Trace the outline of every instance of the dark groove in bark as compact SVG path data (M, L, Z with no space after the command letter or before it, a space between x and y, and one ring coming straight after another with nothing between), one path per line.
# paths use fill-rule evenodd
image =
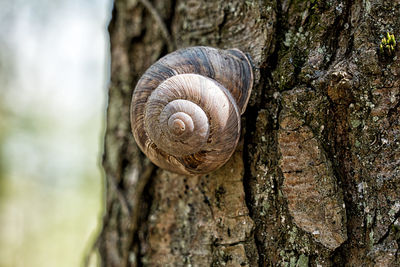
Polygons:
M349 190L352 186L343 167L350 156L347 148L350 144L348 136L346 136L344 143L342 139L339 144L337 139L335 137L333 143L329 146L322 142L328 158L331 161L333 173L337 180L337 185L343 192L343 200L345 204L347 223L352 215L353 217L352 211L358 209L353 204L352 196L348 192L354 192L355 189ZM347 0L343 12L341 16L336 16L335 22L331 28L326 31L326 40L330 43L329 47L331 48L331 59L324 65L324 70L328 71L333 64L341 59L336 58L339 47L339 39L342 35L346 35L347 43L348 44L344 55L345 58L349 57L353 51L354 40L351 29L352 29L350 18L353 1ZM325 139L330 141L335 134L335 130L342 121L346 121L349 111L340 104L336 104L327 97L329 104L329 109L332 114L331 118L333 118L329 127L326 128L331 130L325 134ZM347 236L348 236L347 240L333 252L330 258L331 262L337 264L344 264L346 256L347 250L346 248L351 239L352 228L350 224L346 223ZM347 22L348 28L344 29ZM368 224L364 221L364 227ZM347 187L347 191L343 189ZM351 95L351 100L354 98Z
M387 231L385 233L375 244L379 244L383 243L388 236L389 236L392 231L393 226L396 221L400 216L400 211L399 211L395 214L394 218L388 227Z
M107 211L104 215L103 218L103 226L101 231L94 245L98 248L99 252L102 256L101 266L104 266L104 263L108 262L108 254L107 247L104 245L108 242L107 241L105 237L106 231L108 229L111 216L110 216L113 210L113 202L109 203L107 203ZM107 192L109 192L108 189L107 187Z
M143 232L144 236L143 236L145 240L147 240L148 232L147 223L149 220L149 216L153 202L153 181L152 177L155 177L158 168L153 168L150 174L150 180L146 184L143 189L139 203L137 212L141 211L137 219L138 220L136 230L129 250L133 250L134 246L137 246L137 266L140 267L144 266L142 261L143 257L141 254L141 240L139 236L139 232L144 228Z
M124 232L121 228L122 225L121 222L122 221L124 217L121 209L121 205L118 205L114 208L116 208L116 213L115 217L116 221L116 229L117 235L119 238L119 239L125 235L130 233L124 233ZM128 261L127 263L128 258L123 256L126 254L123 247L123 242L117 242L117 250L119 255L118 255L121 260L122 265L120 266L127 266Z
M326 31L322 39L325 40L325 46L329 48L328 53L331 55L328 61L323 65L325 65L324 69L326 70L336 61L337 51L339 47L339 39L345 28L345 24L348 23L351 13L352 0L347 0L345 5L343 8L343 13L340 15L335 17L335 21Z
M343 192L343 201L346 207L346 213L347 219L349 216L349 207L352 206L352 200L346 196L346 190L342 189L351 187L347 183L346 174L344 168L342 167L344 163L345 154L347 154L346 147L350 144L347 137L345 142L338 143L336 139L332 139L332 133L335 133L335 130L342 121L346 121L348 114L347 107L344 111L342 105L334 103L327 95L327 98L329 103L328 107L331 114L331 120L327 120L326 125L327 131L322 135L322 139L329 140L334 140L330 145L325 142L319 142L322 144L323 148L326 153L327 158L332 164L332 169L334 176L337 180L337 185ZM345 242L332 253L330 260L336 264L344 264L342 260L346 252L344 248L349 242L349 237ZM348 234L351 229L350 225L346 222L346 230ZM314 132L315 136L319 136L318 132Z
M172 27L176 13L177 4L177 0L170 0L171 2L171 12L167 18L165 19L165 23L168 30L170 34L171 38L171 40L176 48L178 48L176 43L176 39L173 35ZM163 52L162 56L163 55L167 54L167 52L164 54ZM168 51L168 46L166 50L166 51Z
M246 131L244 139L244 147L243 156L244 168L243 181L243 185L245 196L245 202L248 209L250 218L252 219L254 223L256 229L258 223L253 209L254 207L252 199L253 199L251 187L251 181L252 177L250 167L251 163L251 159L249 149L249 144L251 144L250 140L252 140L252 133L255 129L256 122L249 124L250 118L256 118L258 113L257 108L253 107L248 107L246 113ZM253 236L255 245L257 250L259 261L260 266L260 259L262 251L262 245L259 241L255 235L255 231L253 231Z
M216 44L221 45L221 40L222 32L223 28L227 22L227 13L224 9L223 12L223 18L222 22L218 25L218 43Z
M272 77L272 73L278 65L279 52L283 45L284 36L285 36L287 20L282 11L282 4L280 0L276 0L276 12L277 20L274 33L275 47L274 51L268 56L265 62L261 63L260 72L261 75L260 80L261 93L260 97L261 99L256 106L249 106L245 114L246 120L246 133L244 139L244 151L243 155L245 164L243 181L245 192L245 198L246 204L249 210L249 214L255 225L255 230L253 235L255 244L258 252L258 266L264 266L268 259L265 251L264 242L258 238L256 232L260 231L261 224L258 220L259 215L254 213L256 207L253 202L254 196L252 193L252 179L253 179L250 168L251 164L256 160L252 156L248 146L258 143L254 139L256 128L256 119L260 110L267 108L269 114L271 111L267 104L275 99L267 97L269 91L270 95L274 90L274 82ZM275 196L277 196L277 187L274 188ZM278 113L281 106L278 101ZM277 123L275 123L273 127L277 129ZM271 120L270 116L266 119ZM277 139L275 135L275 144Z

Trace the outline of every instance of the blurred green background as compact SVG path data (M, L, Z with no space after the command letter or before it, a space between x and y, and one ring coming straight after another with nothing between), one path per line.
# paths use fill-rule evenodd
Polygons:
M109 62L107 26L111 15L112 0L0 0L0 266L41 266L81 266L84 255L93 242L98 231L103 207L103 175L100 167L106 100L106 88L109 78Z

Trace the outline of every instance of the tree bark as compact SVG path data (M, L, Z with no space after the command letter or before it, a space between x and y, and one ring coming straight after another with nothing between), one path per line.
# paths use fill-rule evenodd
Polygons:
M111 74L103 164L106 175L106 202L102 231L97 242L103 266L400 266L399 246L400 242L400 64L398 51L380 50L381 40L388 32L400 35L400 1L368 0L294 1L152 0L116 0L109 29L111 44ZM185 177L156 168L138 149L131 134L129 113L132 91L141 75L151 64L171 50L196 45L224 48L237 48L249 54L254 66L255 81L249 105L242 119L242 137L236 153L221 169L203 176Z

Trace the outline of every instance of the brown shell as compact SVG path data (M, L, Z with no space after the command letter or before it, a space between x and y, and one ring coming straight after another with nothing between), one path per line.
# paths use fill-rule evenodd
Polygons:
M230 158L236 147L240 134L240 116L245 110L250 94L253 81L252 69L246 55L237 49L223 50L207 47L192 47L179 50L167 55L159 60L146 71L138 82L133 93L131 108L131 125L133 134L138 145L151 161L160 167L170 171L185 174L201 174L209 172L221 166Z

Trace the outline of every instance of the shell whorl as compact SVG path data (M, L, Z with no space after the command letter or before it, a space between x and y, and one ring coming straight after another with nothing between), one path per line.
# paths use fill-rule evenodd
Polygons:
M131 122L133 134L137 143L144 153L157 165L168 170L184 174L200 174L209 172L223 165L230 157L234 151L240 136L240 115L244 112L250 93L253 79L251 67L245 55L238 50L222 50L206 47L194 47L176 51L162 58L149 68L139 81L133 94L131 109Z

